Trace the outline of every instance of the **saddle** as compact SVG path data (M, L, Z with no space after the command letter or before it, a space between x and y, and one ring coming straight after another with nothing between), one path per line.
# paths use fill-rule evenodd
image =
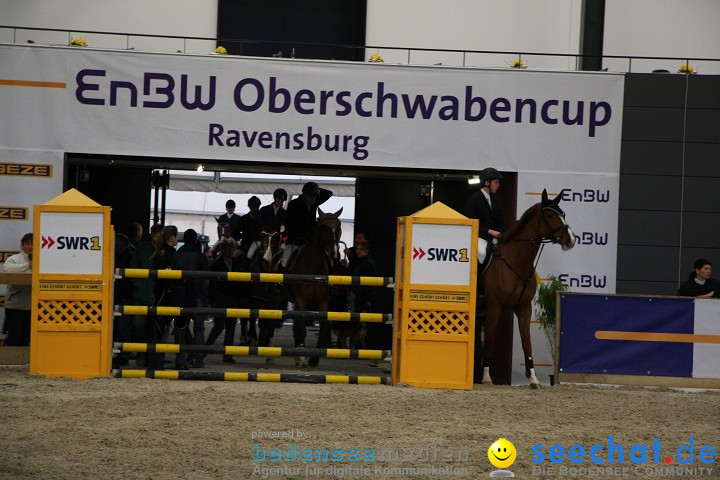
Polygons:
M309 243L305 241L301 246L292 253L288 261L287 268L287 272L291 272L293 269L297 258L301 251L303 251ZM327 262L328 272L330 273L332 272L333 260L331 256L327 252L323 251L325 258Z

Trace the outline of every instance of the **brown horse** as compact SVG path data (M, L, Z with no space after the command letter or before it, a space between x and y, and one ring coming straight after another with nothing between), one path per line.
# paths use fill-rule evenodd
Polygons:
M280 232L272 232L262 231L260 239L259 259L260 265L260 271L264 273L272 273L276 272L282 258L281 240L282 240Z
M250 267L250 271L257 271L260 273L276 273L281 260L283 252L281 246L281 236L280 232L272 232L262 231L260 238L260 248L255 256L256 258L251 260ZM278 284L263 283L257 286L258 288L253 299L264 308L276 309L280 307L282 292ZM259 319L259 331L258 346L269 346L276 327L282 325L276 325L277 320L271 319Z
M319 209L319 217L313 228L308 243L290 261L288 273L312 275L330 275L333 260L337 255L337 247L341 234L341 224L339 217L343 208L334 213L325 213ZM330 286L326 284L310 283L295 283L286 285L288 300L294 303L296 311L314 311L327 312L330 290ZM301 347L305 345L306 331L306 321L302 319L293 319L293 334L295 347ZM327 321L321 321L318 348L325 348L329 340L329 326ZM302 367L308 366L307 358L298 358L297 366ZM313 358L310 365L317 364L317 359Z
M530 334L530 325L532 310L531 302L536 292L535 267L538 255L544 243L558 243L564 251L573 248L576 238L565 220L565 214L559 206L560 194L553 200L548 199L547 192L543 189L541 202L529 208L515 224L511 226L504 236L492 261L482 279L485 293L486 317L484 347L485 358L482 384L493 384L489 372L491 365L495 336L501 312L507 310L514 312L518 319L520 335L526 363L526 374L530 379L531 387L539 389L539 383L535 375Z

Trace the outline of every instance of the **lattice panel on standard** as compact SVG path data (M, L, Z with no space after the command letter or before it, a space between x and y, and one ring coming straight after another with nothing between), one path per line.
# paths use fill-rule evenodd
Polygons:
M469 312L441 311L409 310L408 332L413 333L430 333L437 334L458 335L467 334L469 330Z
M38 305L38 324L67 325L100 325L102 318L101 302L97 301L40 301Z

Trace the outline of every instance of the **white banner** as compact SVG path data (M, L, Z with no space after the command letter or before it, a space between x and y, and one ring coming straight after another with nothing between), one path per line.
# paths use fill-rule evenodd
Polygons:
M320 62L214 56L173 55L66 48L0 46L0 79L43 83L44 87L0 86L0 101L15 113L1 118L0 145L4 147L60 149L73 152L314 164L460 170L476 171L488 164L510 171L534 170L614 173L618 172L624 76L611 74L496 70L402 66L348 62Z
M538 275L543 278L553 275L557 277L573 291L583 292L614 293L617 255L617 224L619 175L557 174L541 173L523 174L518 175L518 217L530 206L540 201L540 195L543 189L547 189L550 199L560 194L561 198L560 206L566 214L566 221L577 237L577 242L574 248L564 252L558 245L548 244L542 252L537 268Z
M550 198L560 195L561 199L560 206L566 214L566 221L578 239L575 248L565 252L557 245L549 244L543 249L536 271L542 280L552 275L558 277L571 291L582 292L615 293L616 279L618 222L617 215L618 209L619 175L537 173L539 172L518 174L518 217L532 205L540 201L542 189L547 189ZM535 365L539 378L544 384L553 370L553 360L548 349L545 336L538 324L530 325ZM513 346L512 384L521 384L527 381L525 377L524 357L515 319L515 326Z
M20 251L20 241L25 234L33 232L33 205L47 201L62 193L63 173L63 152L53 151L0 149L0 271L6 259ZM0 300L5 297L6 285L0 283ZM4 320L2 302L0 302L0 326ZM14 115L0 115L0 122L10 118Z

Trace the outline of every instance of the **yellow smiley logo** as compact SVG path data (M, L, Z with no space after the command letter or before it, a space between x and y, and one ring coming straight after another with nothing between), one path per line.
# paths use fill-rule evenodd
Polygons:
M513 444L509 441L503 438L500 438L491 445L488 451L488 457L491 464L497 468L503 469L508 467L514 463L517 453Z

